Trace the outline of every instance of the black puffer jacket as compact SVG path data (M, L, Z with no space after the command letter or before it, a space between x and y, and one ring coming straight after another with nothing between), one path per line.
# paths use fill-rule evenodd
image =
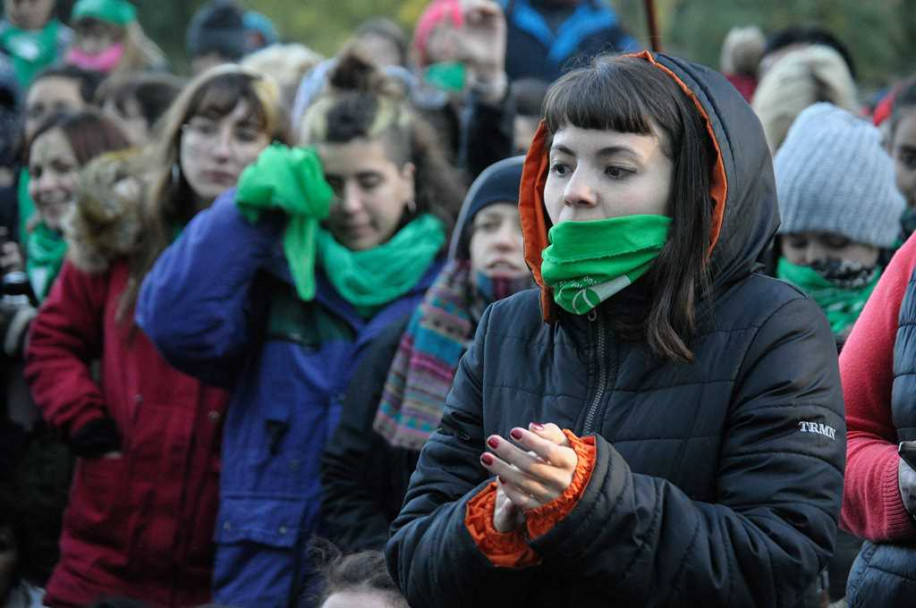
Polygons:
M700 66L659 55L655 59L688 86L704 108L716 137L728 187L721 232L713 254L712 270L715 287L712 308L691 344L696 362L676 365L653 356L644 344L617 339L608 317L639 298L638 284L605 304L592 319L560 314L555 324L544 324L537 291L525 292L491 306L481 321L475 341L460 364L440 431L426 444L387 549L388 567L413 606L515 605L520 606L795 606L832 554L840 506L845 452L845 428L836 352L829 326L815 303L791 287L754 271L778 224L772 169L760 126L745 102L722 77ZM597 462L581 501L554 529L530 544L543 560L539 566L516 570L493 567L477 547L465 527L466 503L490 481L479 463L486 436L533 422L553 422L582 436L597 435ZM538 255L547 237L528 231L526 241ZM524 179L521 206L524 224L537 209L525 209ZM528 157L539 154L537 141Z

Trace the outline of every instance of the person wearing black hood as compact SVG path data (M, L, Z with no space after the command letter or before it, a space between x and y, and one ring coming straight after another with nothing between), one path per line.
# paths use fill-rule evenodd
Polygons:
M488 304L534 285L524 260L517 202L524 157L514 157L499 162L486 169L473 184L465 200L450 248L450 259L407 324L397 322L376 340L350 382L342 407L341 422L322 459L322 532L344 552L385 548L389 526L399 511L422 446L438 425L444 401L460 359L474 335L480 316Z
M412 606L796 606L833 553L842 492L845 443L843 400L833 336L816 304L794 288L757 272L779 224L773 173L761 127L741 95L717 72L681 59L647 53L604 57L559 79L547 94L545 116L525 161L519 204L527 261L542 292L522 292L490 306L479 321L477 336L460 362L439 428L426 442L386 550L389 570Z

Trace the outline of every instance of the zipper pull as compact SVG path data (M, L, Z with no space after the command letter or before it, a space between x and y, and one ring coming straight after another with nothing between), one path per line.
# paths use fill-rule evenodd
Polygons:
M593 309L588 312L587 317L590 322L594 322L597 318L597 309Z

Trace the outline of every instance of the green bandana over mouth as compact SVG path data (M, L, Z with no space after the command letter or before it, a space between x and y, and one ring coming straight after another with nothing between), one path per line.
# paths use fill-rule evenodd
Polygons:
M824 313L834 334L842 335L854 324L880 279L880 272L873 272L867 281L862 286L845 288L831 281L812 267L793 264L782 256L777 264L777 277L794 285L811 297Z
M557 224L550 229L548 237L551 244L543 250L541 271L543 279L553 289L555 302L570 313L581 315L587 313L643 276L650 268L668 239L672 220L668 217L656 215L633 215L624 217L580 222L568 221Z

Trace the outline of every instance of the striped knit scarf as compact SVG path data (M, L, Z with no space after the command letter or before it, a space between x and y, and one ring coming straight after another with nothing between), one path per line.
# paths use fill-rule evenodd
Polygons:
M411 319L392 362L374 422L374 429L392 446L419 451L440 423L445 399L449 391L461 357L473 339L480 316L488 304L532 285L530 277L509 280L489 281L483 286L477 287L467 261L453 261L448 264L428 291L423 301Z

